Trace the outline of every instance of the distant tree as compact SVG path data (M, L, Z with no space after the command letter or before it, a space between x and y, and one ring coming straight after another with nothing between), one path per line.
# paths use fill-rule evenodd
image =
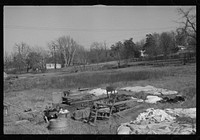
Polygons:
M121 60L123 56L123 52L124 46L122 42L120 41L116 42L118 43L114 43L116 44L111 46L111 51L113 55L111 55L117 59L118 67L120 67Z
M166 57L168 54L173 53L177 51L177 47L175 39L175 36L173 32L169 33L171 32L163 32L160 36L160 45L162 48L164 56Z
M15 68L17 68L19 72L23 71L21 70L28 67L28 65L26 63L26 59L30 51L30 49L29 45L25 44L27 43L22 42L20 43L16 43L14 47L14 51L15 51L13 59Z
M9 53L8 55L8 52L5 51L4 56L4 69L9 69L7 68L11 67L12 63L12 57Z
M131 40L133 40L133 38L129 38L131 39L125 40L123 44L124 44L124 58L127 59L137 57L139 57L139 52L138 54L139 50L137 50L135 43Z
M29 53L27 59L26 58L26 62L28 65L27 73L29 69L31 69L35 71L37 69L42 69L42 60L41 62L42 58L42 57L40 53L34 52L33 51Z
M196 31L197 33L196 28L196 11L195 7L191 7L191 8L184 10L181 8L179 8L177 9L178 13L181 17L181 19L176 23L179 23L180 27L178 28L177 29L178 36L177 36L179 43L180 44L185 46L196 51Z
M48 55L48 51L44 49L45 48L38 46L36 46L31 49L31 53L35 53L38 58L39 59L36 58L35 62L39 63L37 64L33 64L36 65L32 68L38 68L43 71L45 70L46 64L46 60L50 57ZM29 56L31 59L30 55Z
M169 33L169 34L171 38L171 44L170 49L170 53L174 53L178 52L179 48L178 47L176 36L177 36L176 32L172 31L170 32Z
M104 44L101 42L93 42L90 47L90 58L93 63L96 63L103 62L107 59L105 58L106 56L106 51L105 44Z
M144 45L146 41L144 40L146 39L141 39L141 40L135 43L136 44L136 48L139 50L143 50Z
M187 44L187 36L183 30L184 29L177 29L176 32L176 37L175 35L176 43L177 45L186 46Z
M65 67L70 66L73 61L76 51L78 45L74 39L69 36L61 36L63 37L59 37L57 40L57 46L59 50L63 55L65 61L64 66Z
M58 50L58 43L57 45L55 41L52 41L48 43L48 47L50 51L52 59L51 57L52 61L53 59L54 64L54 68L56 69L56 65L58 62L59 57L58 53L59 55Z
M87 63L87 53L84 47L80 45L78 45L77 48L76 55L75 53L74 59L74 63L77 63L80 64L78 63L85 64Z
M155 57L160 54L161 54L162 50L159 44L159 35L155 33L153 35L151 34L147 34L146 37L146 43L144 45L144 49L146 54L147 54L151 57Z

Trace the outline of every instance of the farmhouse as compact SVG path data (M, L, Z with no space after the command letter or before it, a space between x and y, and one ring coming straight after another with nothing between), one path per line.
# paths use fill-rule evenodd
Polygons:
M146 57L147 55L148 54L144 54L145 50L140 50L141 56L142 57Z
M186 47L184 46L178 45L177 47L181 50L186 50Z
M46 69L55 69L55 64L53 63L47 63L46 65ZM61 64L56 64L56 69L57 69L61 68Z

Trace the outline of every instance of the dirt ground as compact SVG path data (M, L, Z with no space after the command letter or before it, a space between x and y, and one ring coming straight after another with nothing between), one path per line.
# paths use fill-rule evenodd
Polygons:
M92 126L86 123L80 121L76 121L69 118L67 121L67 128L62 131L50 131L46 128L48 124L44 122L42 112L46 106L52 102L52 92L57 92L67 90L68 88L64 89L56 88L41 89L37 88L27 89L29 90L16 91L4 92L4 101L13 105L10 108L7 116L4 115L4 134L116 134L117 129L120 124L136 119L139 113L143 112L150 107L163 109L166 108L185 108L196 107L196 64L185 66L178 66L173 68L177 70L173 75L167 76L157 79L151 79L132 81L120 81L112 84L118 87L135 86L145 86L149 85L154 86L158 88L165 88L171 90L176 90L180 94L186 96L186 101L180 103L168 104L170 103L162 104L159 103L155 104L141 103L137 103L132 104L132 108L125 111L120 112L119 114L121 117L113 115L109 121L102 121L98 120L96 126ZM35 112L25 113L24 110L30 108ZM127 92L123 91L119 91L119 94L130 94ZM106 84L102 84L97 87L105 88ZM23 120L29 120L25 122L16 123L17 122ZM165 67L162 68L165 69Z

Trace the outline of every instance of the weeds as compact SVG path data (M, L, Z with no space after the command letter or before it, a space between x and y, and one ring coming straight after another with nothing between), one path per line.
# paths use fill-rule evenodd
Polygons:
M53 88L74 88L81 87L79 88L90 87L96 87L100 85L105 84L120 82L136 81L143 80L148 80L159 79L166 76L175 76L175 74L180 73L186 74L185 73L185 72L189 74L190 73L194 73L194 68L189 68L186 67L187 70L183 70L180 68L167 67L165 68L149 68L143 67L144 69L136 67L134 70L131 66L131 68L120 69L115 71L111 70L101 71L84 72L80 73L62 75L62 76L57 74L46 77L40 77L23 79L19 79L16 81L14 81L12 85L10 85L6 83L4 83L4 91L8 92L13 90L17 91L22 90L36 88L44 89Z

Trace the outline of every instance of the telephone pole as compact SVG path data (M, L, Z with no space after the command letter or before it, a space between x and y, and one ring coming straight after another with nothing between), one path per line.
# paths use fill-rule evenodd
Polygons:
M55 50L55 46L56 45L52 44L53 50L53 54L54 60L55 68L56 70L56 55Z

